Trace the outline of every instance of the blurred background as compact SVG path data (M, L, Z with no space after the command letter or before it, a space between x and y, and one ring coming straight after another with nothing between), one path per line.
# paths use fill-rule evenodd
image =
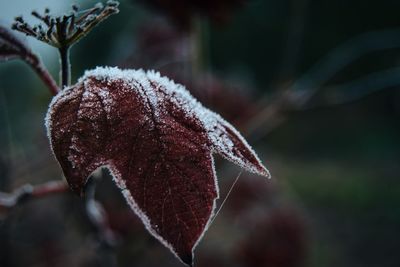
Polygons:
M218 112L240 130L272 173L271 180L243 173L218 216L195 251L195 266L226 266L241 267L400 266L399 246L400 240L400 2L395 0L370 1L280 0L229 0L201 1L121 0L120 14L111 17L73 47L71 57L74 82L88 69L105 65L133 68L155 69L183 84L205 105ZM116 242L106 246L86 215L85 202L69 193L28 201L9 210L0 210L0 267L26 266L136 266L183 266L172 254L149 234L128 207L106 172L98 183L96 199L103 205ZM27 183L35 184L62 179L60 170L50 151L44 125L44 118L51 95L29 67L20 60L0 64L0 190L8 193ZM57 14L69 11L73 1L48 1L0 0L0 21L9 26L14 16L21 15L33 22L28 13L34 9L41 11L48 7ZM240 170L218 157L217 166L222 202ZM38 52L54 77L58 78L58 62L56 50L27 38L28 43ZM97 1L78 1L81 8L92 7Z

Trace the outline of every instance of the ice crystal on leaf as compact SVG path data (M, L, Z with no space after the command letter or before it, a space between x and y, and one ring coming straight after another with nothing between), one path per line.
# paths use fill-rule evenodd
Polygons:
M117 68L98 68L87 72L77 84L62 91L51 102L46 120L46 124L53 151L73 191L82 194L89 175L99 167L107 167L113 175L115 181L133 210L140 217L148 231L159 240L188 265L192 265L194 249L209 225L215 208L215 200L219 197L213 160L213 153L217 153L248 171L269 177L268 171L262 164L254 152L235 128L215 113L202 106L184 87L153 71L133 70L121 70Z

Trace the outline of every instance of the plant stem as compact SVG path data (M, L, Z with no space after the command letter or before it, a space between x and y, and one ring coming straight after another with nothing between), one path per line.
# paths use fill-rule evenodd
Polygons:
M0 192L0 209L10 209L24 201L33 198L39 198L51 195L63 193L69 191L68 184L64 181L50 181L38 186L34 186L27 184L17 189L11 193L6 193Z
M102 172L101 170L94 173L89 179L86 185L85 190L86 213L90 222L94 228L96 232L100 243L100 247L107 248L113 248L116 244L116 238L114 233L109 224L106 211L100 202L95 199L96 181L95 180L102 178Z
M71 84L71 68L69 56L69 50L70 46L66 45L59 48L60 60L60 85L61 89L63 89Z
M50 90L51 94L56 95L60 90L55 81L51 75L38 56L32 52L28 50L27 52L26 50L26 55L21 58L36 72L36 73L48 88Z
M53 78L41 62L39 64L35 65L31 65L31 66L36 73L37 73L40 78L45 84L49 89L52 94L55 95L59 92L60 89L56 83Z

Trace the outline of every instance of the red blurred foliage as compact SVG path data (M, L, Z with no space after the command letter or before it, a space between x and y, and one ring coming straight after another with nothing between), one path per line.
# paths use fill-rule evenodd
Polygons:
M275 200L279 198L281 193L278 185L275 179L265 180L267 179L256 179L259 177L255 177L252 174L242 173L240 179L237 183L235 187L229 197L229 204L225 206L227 210L232 216L239 217L247 217L253 223L251 218L243 214L250 212L252 208L258 208L259 204L263 209L267 206L271 205ZM225 188L229 188L226 185ZM267 215L268 211L265 212Z
M134 41L136 45L136 48L131 55L122 62L122 64L132 67L151 68L160 68L169 70L170 72L174 72L182 68L182 63L186 63L189 59L188 56L190 48L190 44L187 39L188 35L177 30L166 21L159 18L154 18L151 20L147 21L139 26L135 35Z
M304 226L303 220L292 210L277 209L269 212L268 216L258 222L253 228L242 244L239 244L236 255L236 259L244 266L254 267L255 266L261 267L265 266L272 267L296 267L303 266L305 258L307 245L307 241L305 237Z
M107 216L110 228L121 237L128 235L135 232L143 230L143 224L139 219L127 206L123 206L114 204L109 202L105 202L105 208L107 212Z
M140 2L166 15L175 23L178 28L186 30L190 28L193 17L200 15L206 17L219 24L227 22L232 15L232 11L236 8L243 6L246 0L182 0L140 0Z

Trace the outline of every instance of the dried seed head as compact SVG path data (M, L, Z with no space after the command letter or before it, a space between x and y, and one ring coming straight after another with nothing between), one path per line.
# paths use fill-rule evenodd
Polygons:
M50 9L46 8L42 14L36 11L32 11L32 15L40 21L39 24L32 26L25 22L22 16L16 17L14 22L12 28L25 34L33 37L50 45L58 48L71 46L81 38L91 31L94 27L111 15L119 12L118 7L119 3L115 1L108 1L105 5L98 3L92 8L78 12L80 8L76 5L72 5L72 10L67 14L60 16L54 16L50 14Z

